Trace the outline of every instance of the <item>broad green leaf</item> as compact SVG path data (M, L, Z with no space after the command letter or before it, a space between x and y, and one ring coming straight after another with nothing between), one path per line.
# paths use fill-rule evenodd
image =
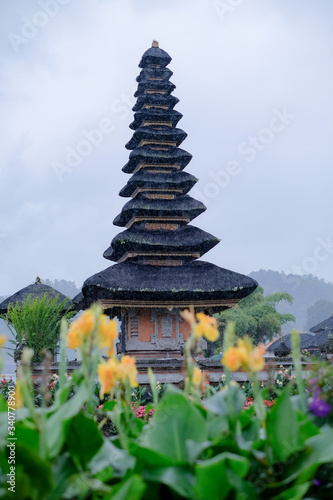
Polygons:
M46 428L46 437L49 457L53 457L57 455L61 449L65 440L66 434L70 424L70 419L79 413L83 404L89 399L89 394L85 385L81 385L78 390L78 392L54 413L50 417L47 421Z
M230 401L232 406L231 407L231 411L234 418L235 418L239 415L243 408L245 403L245 396L242 390L238 386L232 386L226 387L209 398L204 400L203 403L206 407L210 411L217 415L224 416L228 416L230 412L229 413L228 398L228 391L230 391L231 395Z
M226 469L226 459L223 453L222 456L218 455L208 460L203 461L196 465L195 470L196 481L195 488L196 498L200 499L218 500L222 500L226 498L230 490L230 486L227 480Z
M321 434L313 436L305 441L307 448L311 451L306 453L304 457L296 460L295 464L291 464L291 473L294 468L295 474L297 465L298 467L298 473L296 483L299 484L313 478L314 473L321 464L333 462L333 429L331 428L322 432Z
M197 464L195 468L196 480L195 490L198 498L213 500L223 500L228 494L231 488L231 484L228 480L228 471L234 472L237 477L241 478L245 477L249 469L249 463L248 459L232 453L225 452L207 460L203 461Z
M307 492L311 485L311 482L307 482L307 483L295 486L283 491L282 493L278 495L273 497L272 500L302 500Z
M124 475L128 469L134 468L135 462L135 458L129 455L127 451L117 448L111 441L105 440L102 446L89 463L87 467L94 474L98 473L111 466L118 475Z
M53 489L53 481L51 467L50 463L47 461L42 459L37 451L26 445L22 442L16 441L15 457L16 463L15 462L16 470L20 470L22 479L25 487L29 486L29 491L28 498L44 498ZM16 489L21 490L18 478L16 484Z
M65 453L56 457L53 462L52 469L54 481L54 486L51 493L47 496L46 500L59 500L63 499L63 495L68 485L68 481L71 476L75 476L77 473L77 469L74 464L72 458L67 451Z
M90 418L89 418L81 413L72 418L66 440L66 446L72 456L75 463L79 463L82 468L85 469L88 463L100 449L103 443L103 439L101 433L98 429L96 423Z
M174 465L175 463L174 459L161 454L156 451L140 446L133 442L129 442L129 450L130 454L134 457L140 462L147 464L149 466L161 467L170 466Z
M185 498L194 498L194 491L195 477L190 473L179 467L165 467L167 468L144 469L143 474L143 478L145 481L162 483L168 486L173 490L180 495Z
M136 474L133 474L127 479L118 485L113 488L111 494L104 496L104 500L140 500L146 488L146 484L145 484L140 476Z
M115 405L117 405L117 402L115 401L108 401L103 404L102 411L112 411Z
M32 449L36 450L38 453L39 449L39 434L37 430L33 428L25 426L25 422L21 421L16 424L15 431L15 436L17 439L17 441L22 442L27 446Z
M226 471L227 478L231 488L235 490L234 498L245 499L257 500L258 498L257 492L255 487L249 482L245 480L234 470L228 467Z
M199 443L206 440L207 434L205 424L205 420L198 410L188 400L182 391L170 386L157 408L151 421L143 430L138 442L140 446L155 451L160 454L173 459L175 464L187 463L188 459L186 448L186 443L188 439Z
M222 416L216 415L208 411L206 422L207 434L208 439L220 441L221 437L225 436L229 434L229 421L226 416Z
M202 451L206 449L212 445L212 441L204 441L200 443L196 442L192 440L187 440L186 444L188 460L190 464L193 464L196 460Z
M291 404L289 391L285 390L278 399L267 416L267 422L266 426L267 432L267 441L272 447L274 459L276 461L282 462L286 461L288 457L304 447L304 441L301 437L299 424L296 413Z

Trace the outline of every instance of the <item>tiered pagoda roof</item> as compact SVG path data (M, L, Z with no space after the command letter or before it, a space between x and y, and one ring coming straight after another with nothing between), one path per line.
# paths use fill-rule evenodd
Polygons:
M134 107L134 120L129 127L135 131L126 146L130 151L129 160L123 168L123 172L132 174L126 185L120 192L120 196L130 198L114 221L114 225L126 228L113 238L110 246L104 253L104 258L117 262L113 266L87 279L82 290L86 306L98 298L111 306L130 306L133 300L143 307L167 303L171 306L196 304L209 305L218 310L228 307L253 291L258 284L251 278L196 260L217 244L219 239L189 223L207 209L203 203L192 198L188 193L198 180L192 175L183 171L192 158L191 154L179 147L188 134L176 126L183 115L173 109L179 100L171 94L176 86L169 81L173 73L166 67L172 59L157 43L153 41L153 46L145 52L139 65L142 70L137 78L138 88L135 94L137 101Z

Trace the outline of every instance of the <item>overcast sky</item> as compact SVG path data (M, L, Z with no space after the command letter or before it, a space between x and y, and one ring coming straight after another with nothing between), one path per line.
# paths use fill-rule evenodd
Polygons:
M220 266L246 274L261 268L302 274L310 273L333 282L332 172L333 90L333 6L331 0L316 2L308 0L228 0L219 2L199 0L38 0L1 0L0 149L0 295L8 295L33 282L35 277L73 280L80 288L85 279L110 265L101 255L119 230L111 223L127 200L117 195L130 176L120 172L130 153L123 147L133 133L128 127L132 120L138 63L154 37L173 59L169 67L174 73L171 80L177 87L173 94L181 100L175 109L185 115L178 125L189 134L182 146L194 156L186 170L200 179L190 194L204 201L208 210L192 223L222 239L221 243L202 258Z

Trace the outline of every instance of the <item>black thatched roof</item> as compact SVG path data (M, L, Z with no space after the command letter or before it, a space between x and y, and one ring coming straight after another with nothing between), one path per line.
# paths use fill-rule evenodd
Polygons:
M168 94L162 95L164 94L143 94L137 98L137 102L132 109L133 111L137 111L148 105L163 106L167 107L167 109L172 109L180 100L174 96Z
M176 231L154 231L135 229L131 229L123 231L113 238L111 245L103 254L104 258L117 262L127 252L146 252L165 255L165 253L176 253L175 258L180 258L176 255L183 252L192 253L196 253L202 255L219 243L219 239L204 231L194 226L188 225ZM189 256L184 258L186 260L193 260L193 257Z
M150 67L144 67L136 79L137 82L144 82L149 81L153 82L157 79L161 81L167 81L172 77L173 73L170 69L165 67L163 68L158 68L158 69Z
M176 87L174 84L168 81L150 81L148 80L141 82L138 84L138 88L133 97L137 97L143 94L148 90L152 91L156 90L165 92L166 94L170 94Z
M125 145L126 149L132 150L138 147L142 140L175 142L177 147L182 143L188 134L181 129L177 128L173 128L166 126L145 126L136 129L130 141Z
M157 65L163 67L167 66L171 61L172 59L169 54L162 49L157 46L157 47L152 46L154 47L149 48L143 55L139 64L139 67L142 68L149 65Z
M312 334L306 333L302 333L301 331L300 336L300 348L302 349L306 349L310 344L314 337ZM266 350L269 351L273 352L277 349L281 347L281 345L282 339L280 338L273 342L268 346ZM291 349L291 334L287 334L283 336L285 343L286 346L290 349Z
M182 266L173 267L163 266L149 266L126 262L109 267L103 271L92 276L85 281L82 288L83 294L88 305L99 299L107 299L111 301L140 301L144 303L148 301L186 301L189 305L203 302L241 299L252 293L258 285L256 281L251 278L203 261L194 261Z
M140 163L151 164L155 165L160 163L162 168L164 163L168 165L173 164L177 165L182 169L186 167L192 158L192 155L183 149L175 147L170 147L165 150L161 150L149 145L145 145L137 148L132 151L129 156L129 160L123 168L122 171L129 174L133 173Z
M171 123L172 127L175 127L183 115L175 110L168 110L149 108L150 109L145 109L138 111L134 114L134 121L128 126L132 129L135 130L140 127L143 123L148 121L157 122L164 122Z
M310 331L316 333L325 330L329 330L333 331L333 315L328 318L311 328Z
M188 195L185 195L171 200L165 199L152 199L137 197L127 202L124 206L120 214L114 219L113 223L114 225L124 227L134 216L147 217L157 217L161 216L166 217L185 217L191 220L198 216L206 210L205 205L201 202L194 199Z
M17 301L20 307L27 299L30 294L31 298L31 301L37 298L42 299L46 293L48 299L50 298L54 299L57 298L59 303L67 299L67 302L65 306L65 310L67 310L74 305L72 301L67 297L58 291L53 288L49 286L44 284L39 283L29 285L23 288L6 299L0 304L0 314L5 314L8 308L9 304L16 305Z
M181 194L185 194L193 187L197 180L194 176L186 172L181 171L179 172L171 172L167 175L159 173L153 173L149 172L145 169L142 169L131 177L124 188L120 191L119 196L128 197L132 196L135 190L140 187L145 187L148 192L150 188L158 189L156 188L172 190L181 189ZM175 194L177 194L176 190Z
M309 347L319 347L327 343L328 339L329 339L329 335L333 333L332 330L321 330L316 334L312 336L312 340L309 345Z

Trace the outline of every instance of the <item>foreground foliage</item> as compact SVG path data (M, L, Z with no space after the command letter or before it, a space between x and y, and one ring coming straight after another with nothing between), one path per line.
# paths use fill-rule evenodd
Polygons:
M32 352L24 351L19 371L16 392L15 497L8 489L8 442L7 405L2 397L0 404L0 440L1 498L48 500L67 499L111 499L118 500L195 499L199 500L244 499L298 500L304 498L320 499L331 498L333 451L333 428L310 411L300 372L300 359L297 332L293 333L293 349L299 394L292 397L290 384L281 390L274 404L267 404L265 389L261 389L256 372L263 367L262 347L254 348L247 339L235 345L231 326L226 332L224 350L226 381L223 389L215 391L206 384L204 375L195 364L194 355L201 337L215 338L217 327L213 319L188 312L184 318L192 324L192 333L185 347L187 377L184 392L170 385L159 402L158 385L153 374L149 372L153 402L145 408L146 419L139 418L131 403L131 395L137 393L136 368L132 358L124 357L116 361L111 345L114 338L114 325L102 316L100 309L96 307L72 327L67 341L66 324L62 324L61 367L53 404L46 407L46 391L40 408L35 407L32 395L32 380L29 364ZM100 410L115 424L118 435L108 438L101 431L103 421L97 423L96 412L99 400L95 392L95 377L99 373L102 396L111 395ZM83 363L70 381L66 380L65 350L67 342L74 343L81 351ZM246 404L244 392L231 378L231 371L240 365L249 374L255 397L253 405ZM109 361L100 361L100 347L108 349ZM312 384L319 400L323 398L317 387L322 388L320 378ZM69 399L68 395L74 384L76 393ZM49 381L45 369L45 392Z

